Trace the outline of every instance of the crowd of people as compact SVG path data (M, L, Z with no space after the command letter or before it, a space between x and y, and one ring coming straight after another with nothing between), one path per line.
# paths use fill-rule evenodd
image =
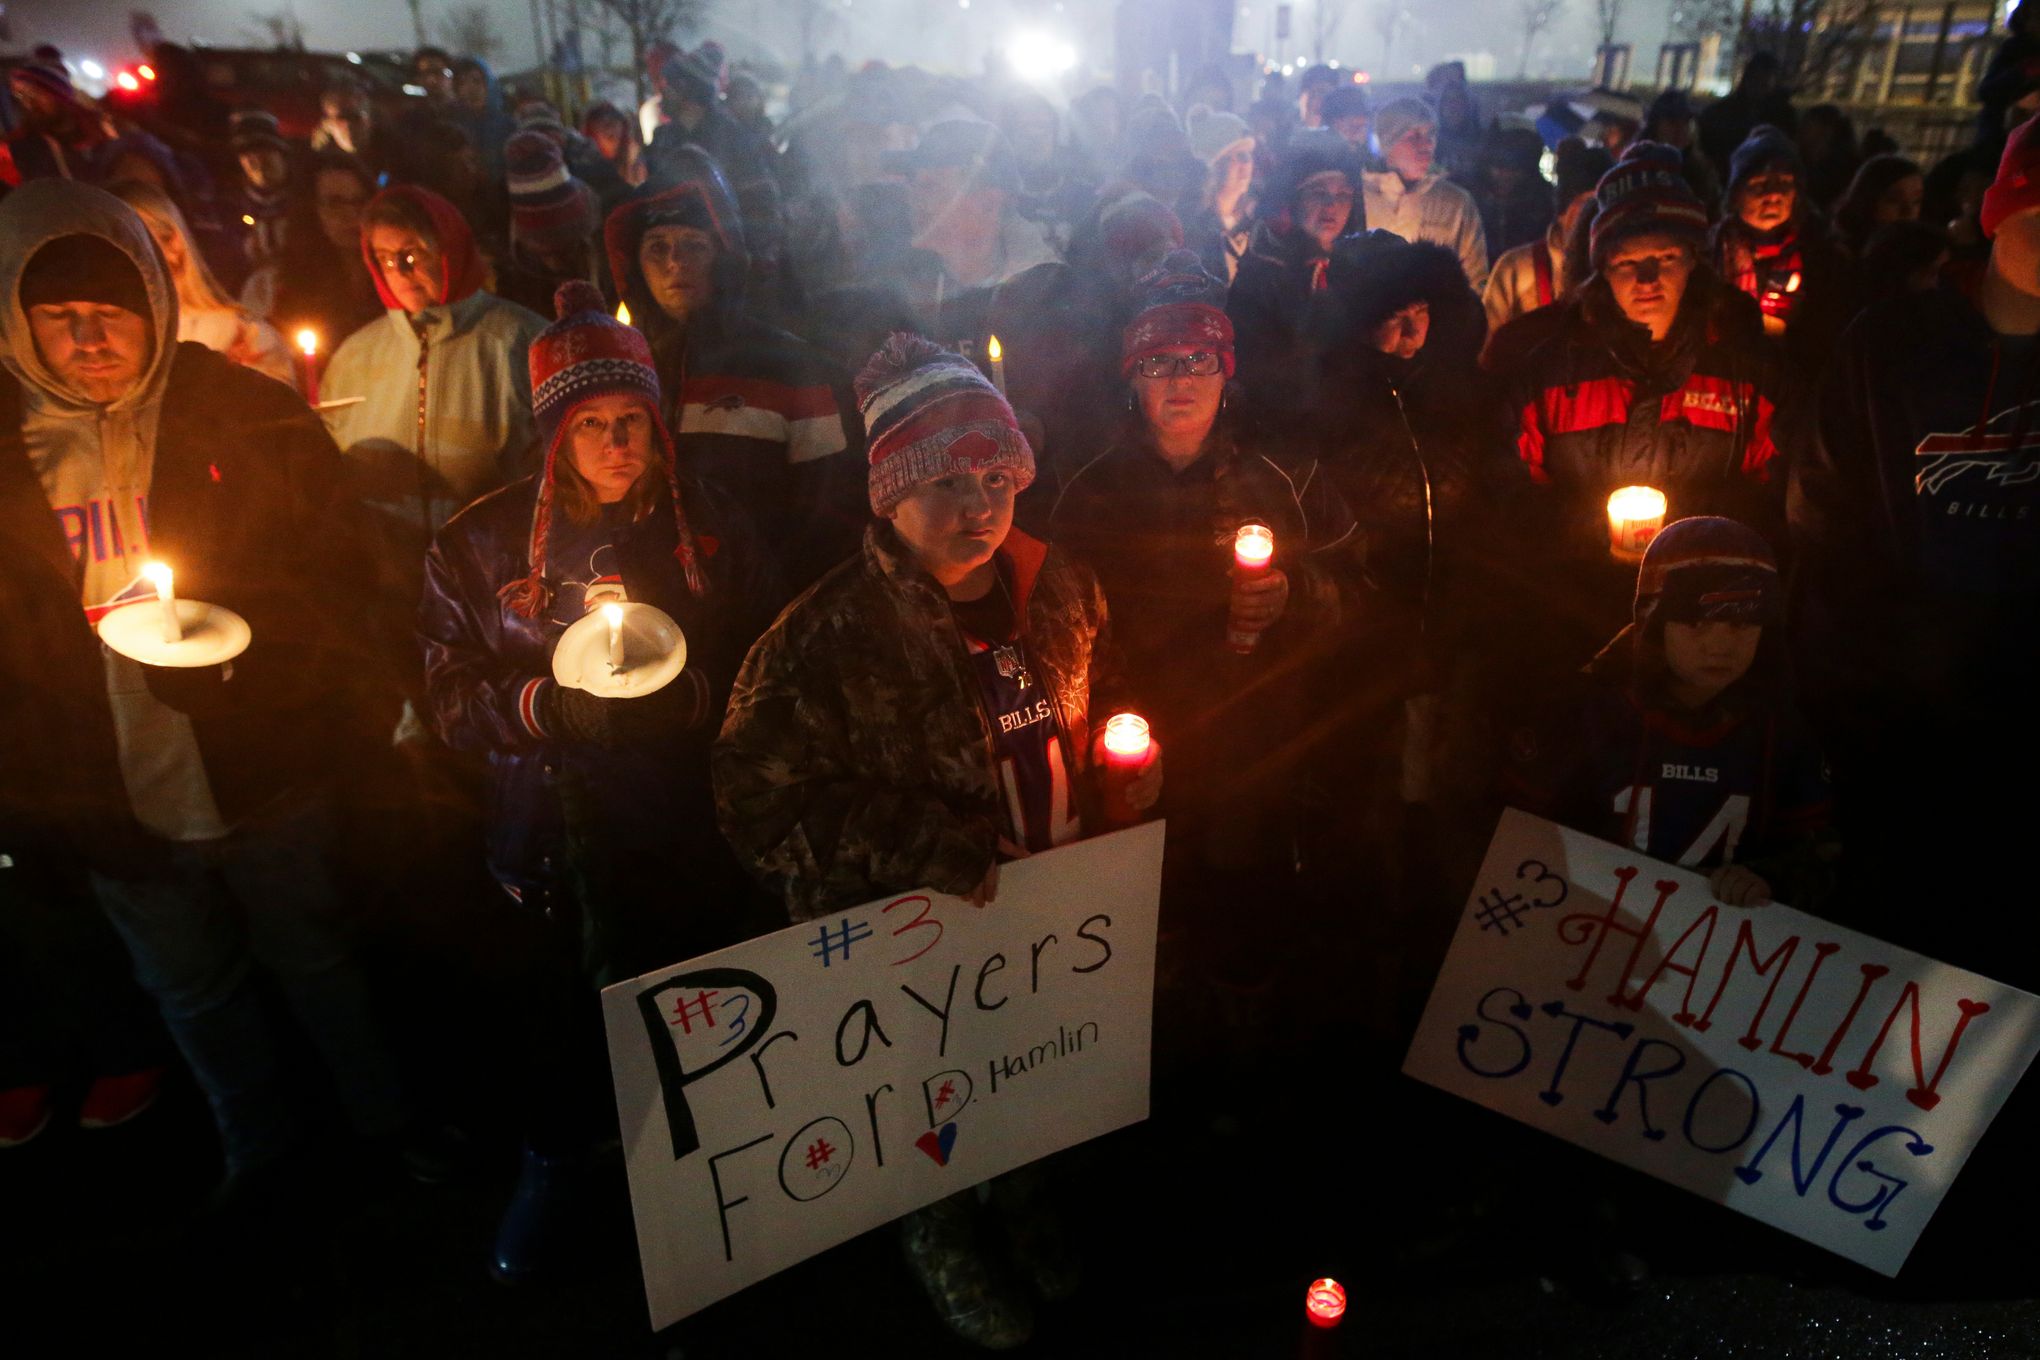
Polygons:
M312 1130L283 1048L310 1039L359 1138L422 1181L451 1175L460 1148L405 1076L353 940L364 901L423 919L464 893L510 950L524 1101L522 1167L489 1263L509 1283L541 1277L574 1251L569 1211L612 1124L595 989L794 921L926 886L996 910L1001 865L1145 815L1168 819L1155 1023L1159 1089L1209 1045L1214 998L1238 1061L1338 1016L1393 1058L1505 802L1703 873L1732 907L1783 900L2019 984L2033 968L2012 910L2024 806L1993 791L2040 747L2016 688L2034 660L2040 329L2040 57L1997 63L1979 143L1924 171L1823 106L1797 112L1760 53L1727 98L1487 120L1456 62L1381 104L1327 66L1236 111L1222 72L1189 81L1190 107L1098 89L1060 110L1026 85L829 64L804 74L784 127L718 48L658 45L641 108L514 98L480 59L418 51L419 101L390 127L359 86L331 88L309 145L254 108L231 118L227 164L97 110L55 65L17 66L0 227L0 750L0 1147L139 1116L177 1055L208 1098L224 1153L223 1212L287 1179ZM1033 1305L982 1258L967 1196L903 1221L908 1262L960 1335L999 1348L1026 1338ZM658 606L687 637L685 670L652 696L605 698L554 679L553 647L590 609L621 599ZM250 623L248 649L225 667L145 667L99 644L98 621L154 594L148 563ZM1141 712L1157 741L1113 807L1099 778L1105 716ZM1611 543L1611 495L1642 486L1662 496L1642 539ZM1235 572L1235 537L1250 525L1273 537L1268 570ZM989 1210L1038 1215L1031 1182L1010 1182ZM1043 1254L1027 1272L1051 1298L1070 1277ZM1299 929L1259 929L1280 902Z

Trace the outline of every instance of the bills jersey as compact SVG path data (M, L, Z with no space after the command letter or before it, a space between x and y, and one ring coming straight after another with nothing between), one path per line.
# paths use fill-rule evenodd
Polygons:
M985 626L981 617L967 622L959 610L959 626L992 740L1006 823L1002 833L1006 853L1038 853L1079 839L1080 829L1064 739L1052 697L1030 671L1024 639L990 640L978 634L1006 631Z
M1522 805L1606 840L1682 867L1707 870L1777 851L1781 840L1820 829L1829 816L1829 787L1824 761L1809 735L1792 719L1767 711L1743 715L1717 710L1703 715L1676 714L1645 703L1629 692L1597 684L1577 707L1533 731L1518 733L1511 750L1512 794Z

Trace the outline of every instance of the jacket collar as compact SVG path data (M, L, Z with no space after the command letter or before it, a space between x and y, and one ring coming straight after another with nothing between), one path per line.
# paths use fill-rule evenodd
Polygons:
M880 521L868 527L865 540L866 565L895 590L908 597L934 617L949 606L945 592L896 535L888 522ZM1015 527L1009 533L995 555L1013 589L1016 620L1023 626L1033 589L1039 577L1048 551L1047 546Z

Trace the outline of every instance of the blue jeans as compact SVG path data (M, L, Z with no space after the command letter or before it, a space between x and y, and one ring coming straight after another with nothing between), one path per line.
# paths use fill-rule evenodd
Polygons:
M169 1030L211 1104L230 1173L276 1158L307 1131L308 1114L291 1097L282 1051L251 974L258 964L265 969L326 1061L356 1132L369 1138L394 1133L407 1122L396 1066L376 1029L365 984L346 947L340 896L328 859L333 830L331 811L322 806L277 820L243 827L219 840L167 846L161 871L142 881L92 875L93 894L127 944L139 983L157 1002Z

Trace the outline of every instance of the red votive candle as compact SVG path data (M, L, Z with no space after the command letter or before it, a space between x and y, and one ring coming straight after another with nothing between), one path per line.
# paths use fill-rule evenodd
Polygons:
M1153 745L1149 723L1142 716L1123 711L1108 718L1103 728L1104 766L1101 772L1106 820L1116 825L1131 825L1141 814L1129 802L1130 785L1148 758Z
M1241 526L1235 535L1233 576L1235 587L1232 602L1233 617L1228 622L1227 643L1235 653L1246 654L1255 650L1262 628L1242 626L1238 621L1240 598L1239 585L1257 578L1269 569L1274 551L1274 537L1271 529L1262 524L1252 523Z

